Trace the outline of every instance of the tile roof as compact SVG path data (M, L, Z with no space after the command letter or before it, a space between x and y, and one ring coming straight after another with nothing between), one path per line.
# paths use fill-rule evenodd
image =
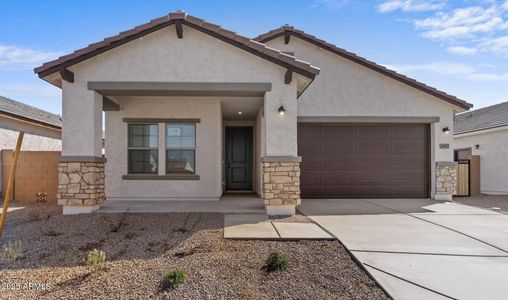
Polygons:
M260 35L253 39L266 44L267 41L280 37L288 35L297 37L345 58L355 62L380 73L427 93L467 110L471 108L473 105L463 100L451 95L411 78L396 72L374 62L368 60L344 49L338 47L303 31L288 25L285 25L279 28Z
M127 31L122 32L117 35L110 37L52 61L45 63L41 66L33 70L42 78L48 75L59 71L72 65L104 52L155 31L174 24L178 22L224 41L235 46L275 63L287 68L291 68L295 72L312 79L319 73L319 69L306 62L297 59L293 56L289 55L246 37L239 35L234 32L224 29L217 25L209 23L201 19L194 17L183 12L175 12L156 19Z
M508 126L508 102L505 102L486 107L472 111L459 114L455 115L454 120L454 134L466 133L476 131L503 126Z
M4 113L14 117L27 120L57 128L61 128L62 124L60 116L40 109L11 99L0 96L0 114Z

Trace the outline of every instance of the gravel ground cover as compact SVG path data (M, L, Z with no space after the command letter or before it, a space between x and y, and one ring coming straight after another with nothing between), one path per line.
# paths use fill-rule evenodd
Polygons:
M235 241L222 239L223 216L219 214L199 214L171 213L149 214L94 214L62 216L60 207L46 207L31 206L8 213L6 231L0 243L0 249L9 241L21 240L23 244L23 257L13 262L0 262L0 298L11 299L41 298L82 299L110 298L115 299L143 299L152 298L177 299L389 299L382 291L351 258L338 241L310 241L288 242L264 241ZM268 252L276 249L286 254L290 264L286 271L269 273L263 268ZM187 282L174 289L167 288L161 281L167 269L179 266L188 272ZM106 270L94 271L82 263L89 250L96 248L105 252L107 259ZM10 284L22 285L26 283L46 284L46 289L5 289ZM302 220L301 216L293 219Z
M466 197L454 197L454 202L456 202L468 205L486 208L490 208L495 207L500 208L503 212L508 213L508 195L478 195L480 196Z

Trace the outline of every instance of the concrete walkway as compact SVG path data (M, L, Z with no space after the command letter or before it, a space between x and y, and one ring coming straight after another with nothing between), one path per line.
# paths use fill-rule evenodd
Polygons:
M299 208L302 212L338 238L390 295L396 299L508 299L508 290L506 286L508 279L508 215L458 204L427 199L329 199L325 200L304 200Z
M237 214L235 215L225 215L224 222L224 238L229 239L250 239L273 240L334 240L335 238L330 235L314 223L295 223L275 222L270 220L266 215Z

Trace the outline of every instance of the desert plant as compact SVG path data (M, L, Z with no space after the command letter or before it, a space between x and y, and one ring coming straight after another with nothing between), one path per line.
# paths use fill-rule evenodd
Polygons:
M176 288L178 285L183 284L186 280L188 275L186 271L181 268L177 267L169 270L165 273L164 278L164 283L168 286L172 288Z
M91 267L95 270L98 271L98 270L102 270L105 268L106 260L106 256L104 251L94 249L90 251L89 251L87 256L85 259L85 264Z
M281 252L277 250L275 250L270 252L267 258L266 263L266 267L267 271L271 272L276 271L283 271L287 269L288 261L288 259L286 255L285 255Z
M127 232L124 236L125 239L130 240L136 237L137 235L136 233L132 232Z
M58 232L52 229L51 229L44 234L47 236L53 237L58 236L62 234L62 232Z
M40 219L40 214L39 212L35 210L32 210L28 212L28 219L31 221L36 221Z
M11 241L4 245L2 250L0 253L0 261L5 262L13 262L22 257L23 248L22 243L19 239L15 241Z

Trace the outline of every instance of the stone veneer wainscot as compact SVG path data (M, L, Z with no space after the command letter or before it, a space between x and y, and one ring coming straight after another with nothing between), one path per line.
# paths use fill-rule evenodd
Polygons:
M105 200L104 191L104 162L59 162L59 181L57 197L59 205L70 206L93 206L101 203Z
M290 206L294 210L294 206L301 204L300 193L300 161L263 161L263 196L266 207L275 206Z
M457 170L457 162L436 162L436 197L441 196L449 196L451 201L451 195L456 194Z

